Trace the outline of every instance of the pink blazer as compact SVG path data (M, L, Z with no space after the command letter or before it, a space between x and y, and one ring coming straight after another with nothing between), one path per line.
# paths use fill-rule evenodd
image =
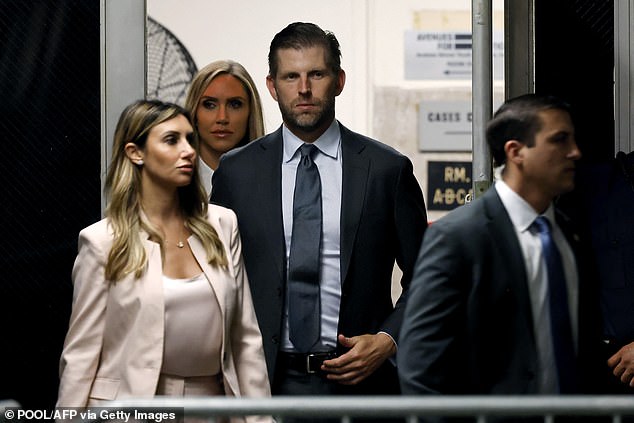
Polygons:
M156 390L162 363L164 328L164 304L160 245L149 240L146 233L142 234L148 259L147 271L138 280L131 274L114 284L106 281L104 276L105 264L113 239L107 218L82 230L79 235L79 251L72 273L74 288L72 312L60 362L60 383L57 407L84 407L97 404L102 401L131 397L152 397ZM208 264L203 246L196 236L187 239L195 257L209 281L218 301L224 322L222 338L221 365L226 396L270 397L269 382L264 357L261 337L253 307L251 295L241 253L241 246L236 217L232 210L209 204L208 219L215 229L224 245L229 264L227 269L214 268Z

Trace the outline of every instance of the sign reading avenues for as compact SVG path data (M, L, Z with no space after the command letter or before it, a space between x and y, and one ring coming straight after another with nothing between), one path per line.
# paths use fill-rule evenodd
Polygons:
M412 80L431 79L429 80L458 79L471 80L472 60L472 36L470 32L460 31L429 31L407 30L405 34L405 79ZM493 31L493 79L503 79L504 56L503 31Z

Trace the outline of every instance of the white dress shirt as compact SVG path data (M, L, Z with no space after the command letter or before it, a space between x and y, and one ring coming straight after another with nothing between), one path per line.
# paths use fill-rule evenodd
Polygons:
M211 193L212 187L212 179L214 170L210 167L199 157L198 161L199 171L199 176L204 187L205 187L207 194L207 201Z
M550 320L550 313L548 301L548 285L546 264L542 254L542 247L539 235L536 229L531 226L539 215L526 201L509 187L503 180L499 179L494 185L512 222L522 250L528 284L539 364L538 379L538 394L553 394L558 393L557 374L551 337ZM568 296L568 300L575 350L578 338L578 323L577 319L578 299L578 274L574 254L555 220L554 208L552 203L543 214L549 221L551 225L553 238L562 258L566 281Z
M329 350L335 349L337 342L337 332L341 293L340 250L340 214L341 208L342 174L341 136L338 122L334 119L332 125L313 143L320 151L313 157L319 171L322 190L322 214L323 218L321 256L320 283L321 315L321 334L320 343ZM287 127L283 126L283 139L284 147L282 165L282 206L284 230L286 246L286 264L288 268L293 220L293 202L296 174L301 155L298 149L305 143L295 136ZM286 301L283 320L282 341L282 351L295 351L289 339L288 322L288 301Z

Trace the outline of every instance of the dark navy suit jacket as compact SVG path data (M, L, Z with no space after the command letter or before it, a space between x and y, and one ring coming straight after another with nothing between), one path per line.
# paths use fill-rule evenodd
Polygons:
M403 394L536 394L537 355L529 293L521 248L511 221L495 189L491 188L479 199L454 211L431 225L426 233L415 269L405 314L397 358ZM596 384L601 364L598 354L600 324L595 286L591 273L579 269L579 346L578 374L587 380L578 388L582 392L598 389ZM576 254L578 264L584 265L583 246L562 215L557 215L557 221Z
M341 239L340 243L342 292L338 328L338 332L348 336L386 332L398 341L404 306L415 262L427 221L423 195L413 173L413 167L409 159L386 145L353 132L341 125L342 167ZM218 168L214 173L211 201L228 207L236 211L243 244L243 253L261 331L271 383L274 379L277 353L279 349L286 282L286 256L282 216L281 169L283 146L281 127L276 131L237 150L224 154ZM342 393L363 394L398 394L397 373L389 359L376 373L358 386L346 388L341 385ZM393 307L391 297L391 279L395 261L403 272L401 283L404 292Z

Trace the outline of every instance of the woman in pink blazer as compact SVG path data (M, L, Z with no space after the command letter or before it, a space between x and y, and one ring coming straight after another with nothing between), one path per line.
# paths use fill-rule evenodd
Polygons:
M232 210L207 204L205 191L198 177L195 140L189 114L182 108L173 104L141 100L127 107L122 113L114 136L113 155L106 182L109 203L105 219L82 230L79 235L79 250L73 270L74 293L71 319L61 358L58 407L87 407L126 397L217 395L262 397L271 395L259 331L243 262L236 217Z

